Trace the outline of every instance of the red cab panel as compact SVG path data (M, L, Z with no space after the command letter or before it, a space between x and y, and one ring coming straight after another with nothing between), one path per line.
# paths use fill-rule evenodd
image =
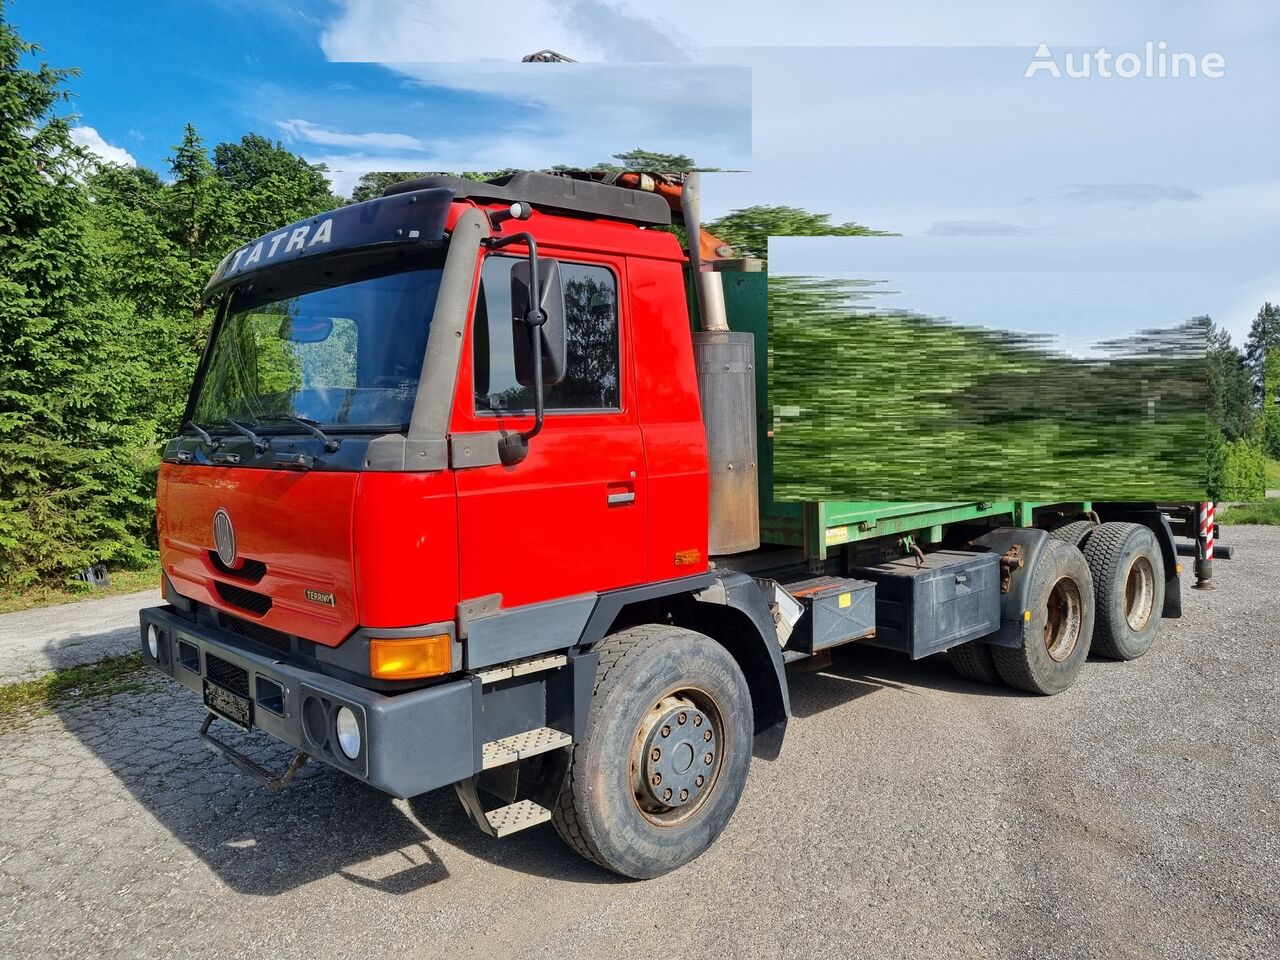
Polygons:
M634 331L635 397L648 478L647 518L649 556L645 580L658 581L706 571L708 544L708 476L706 442L696 378L672 372L695 370L682 266L677 262L635 257L628 260L630 311Z
M353 579L352 548L353 507L359 474L175 465L161 465L157 495L158 533L163 567L178 593L233 615L331 646L339 644L360 622ZM236 559L229 568L218 559L214 535L214 514L224 509L234 529Z
M401 473L364 472L359 479L354 516L354 558L363 627L408 627L454 619L458 600L458 542L454 476L451 472Z

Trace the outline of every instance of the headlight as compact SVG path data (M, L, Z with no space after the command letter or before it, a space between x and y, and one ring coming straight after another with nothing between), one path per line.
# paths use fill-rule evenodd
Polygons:
M155 624L149 624L146 633L146 638L149 652L153 660L159 661L159 634Z
M360 753L361 743L361 736L358 722L355 714L350 708L343 706L337 710L335 727L339 746L343 754L350 760L355 760Z

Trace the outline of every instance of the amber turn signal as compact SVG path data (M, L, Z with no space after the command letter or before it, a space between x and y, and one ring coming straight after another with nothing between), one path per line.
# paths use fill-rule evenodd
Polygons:
M423 637L390 639L374 638L370 640L370 668L372 677L383 679L411 679L435 676L449 673L452 667L452 640L448 634Z
M675 565L679 566L696 564L700 562L702 555L700 549L689 549L676 552L674 556Z

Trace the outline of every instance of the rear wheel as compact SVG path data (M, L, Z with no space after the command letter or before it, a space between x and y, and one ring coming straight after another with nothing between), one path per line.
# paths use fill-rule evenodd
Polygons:
M1068 543L1082 550L1089 535L1099 527L1090 520L1078 520L1067 522L1053 529L1048 535L1053 539Z
M1049 539L1042 548L1030 586L1020 648L992 647L992 656L1000 676L1012 687L1043 694L1058 694L1072 685L1087 658L1094 629L1094 594L1088 565L1080 551L1070 543Z
M1096 652L1104 656L1124 660L1136 659L1147 651L1153 643L1161 618L1165 592L1165 572L1158 544L1152 531L1146 526L1132 523L1110 522L1102 525L1085 545L1084 554L1090 569L1097 599L1097 621L1093 645Z
M753 724L749 689L737 664L724 648L704 635L669 625L642 625L614 634L599 645L600 660L585 739L573 748L570 769L552 819L562 838L583 856L612 871L633 878L657 877L698 857L718 837L734 812L744 786L751 758Z
M981 683L993 684L1001 682L1001 677L995 665L990 645L977 641L970 641L947 650L948 659L955 671L963 677Z

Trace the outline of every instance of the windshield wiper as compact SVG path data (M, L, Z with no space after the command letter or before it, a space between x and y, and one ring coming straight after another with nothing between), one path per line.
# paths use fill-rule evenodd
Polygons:
M264 439L240 422L234 419L228 417L221 420L234 428L240 434L250 440L253 444L256 453L261 454L266 452L270 447L269 441ZM257 421L253 420L254 424L257 425Z
M318 421L289 414L267 414L259 417L259 421L268 421L291 422L299 426L306 432L323 443L325 451L331 453L336 451L340 444L339 440L328 437L318 426Z
M221 441L210 434L196 422L192 421L188 421L183 427L184 431L189 429L196 434L198 438L206 444L210 451L215 451L221 446Z

